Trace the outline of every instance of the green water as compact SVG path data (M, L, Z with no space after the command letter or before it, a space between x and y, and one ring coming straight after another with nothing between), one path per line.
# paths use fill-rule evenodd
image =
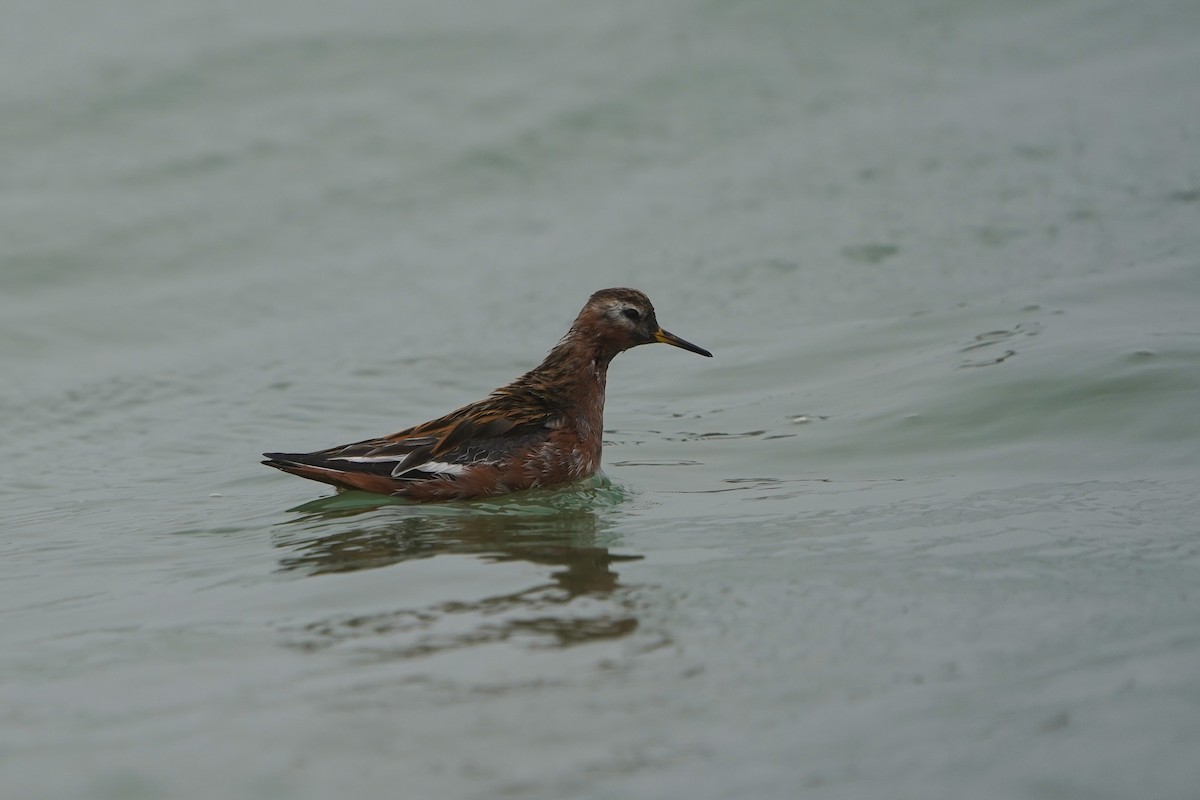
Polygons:
M280 4L18 4L0 33L0 432L0 794L7 798L275 797L604 798L1192 798L1200 781L1200 304L1200 13L1194 3L666 2L452 4L361 0L320 9ZM571 489L431 508L345 494L259 466L262 450L309 450L387 433L474 400L540 361L593 290L627 284L648 292L666 328L715 352L712 361L660 346L619 355L609 374L603 477Z

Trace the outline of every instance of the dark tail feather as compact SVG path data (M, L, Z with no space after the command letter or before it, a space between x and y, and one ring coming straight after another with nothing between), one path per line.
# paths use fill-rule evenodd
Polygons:
M393 494L401 485L389 476L331 466L323 456L314 454L278 453L264 453L265 459L261 463L285 472L347 490L359 490L384 494Z

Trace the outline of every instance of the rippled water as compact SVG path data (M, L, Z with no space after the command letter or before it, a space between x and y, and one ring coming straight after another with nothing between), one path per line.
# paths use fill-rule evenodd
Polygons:
M1200 16L1194 3L749 3L355 3L328 8L230 4L19 4L2 30L0 227L0 511L0 794L8 797L771 797L1190 798L1199 784L1200 710L1200 321ZM577 487L472 503L420 506L346 493L261 468L260 451L312 449L383 434L474 400L538 362L593 290L619 284L647 290L666 328L715 352L712 361L663 347L620 355L610 371L604 475Z

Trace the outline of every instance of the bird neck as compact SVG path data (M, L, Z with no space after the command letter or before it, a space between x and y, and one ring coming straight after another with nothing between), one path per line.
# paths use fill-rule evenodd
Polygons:
M533 372L546 383L574 387L575 391L596 391L597 385L602 397L609 364L618 351L602 340L585 338L573 328L547 355L543 361Z
M582 336L574 328L551 350L542 363L525 377L538 388L540 394L561 410L587 450L598 460L602 433L607 367L618 350L614 350L603 341Z

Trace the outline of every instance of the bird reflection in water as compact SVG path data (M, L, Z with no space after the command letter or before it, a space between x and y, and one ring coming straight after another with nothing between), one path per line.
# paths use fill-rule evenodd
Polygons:
M300 571L315 575L380 568L411 560L446 556L473 557L486 563L527 562L554 568L546 580L507 594L471 600L445 600L421 607L357 616L342 616L306 625L293 643L305 649L322 649L352 640L393 657L414 657L477 644L520 638L536 647L561 647L627 636L639 626L630 600L623 593L612 565L642 556L614 554L603 543L605 526L593 507L557 508L509 501L502 504L462 504L452 507L381 505L378 497L351 493L308 503L292 510L302 515L284 524L273 543L288 553L279 559L281 571ZM438 633L443 620L454 620L454 635ZM477 623L463 632L461 622L474 614Z

